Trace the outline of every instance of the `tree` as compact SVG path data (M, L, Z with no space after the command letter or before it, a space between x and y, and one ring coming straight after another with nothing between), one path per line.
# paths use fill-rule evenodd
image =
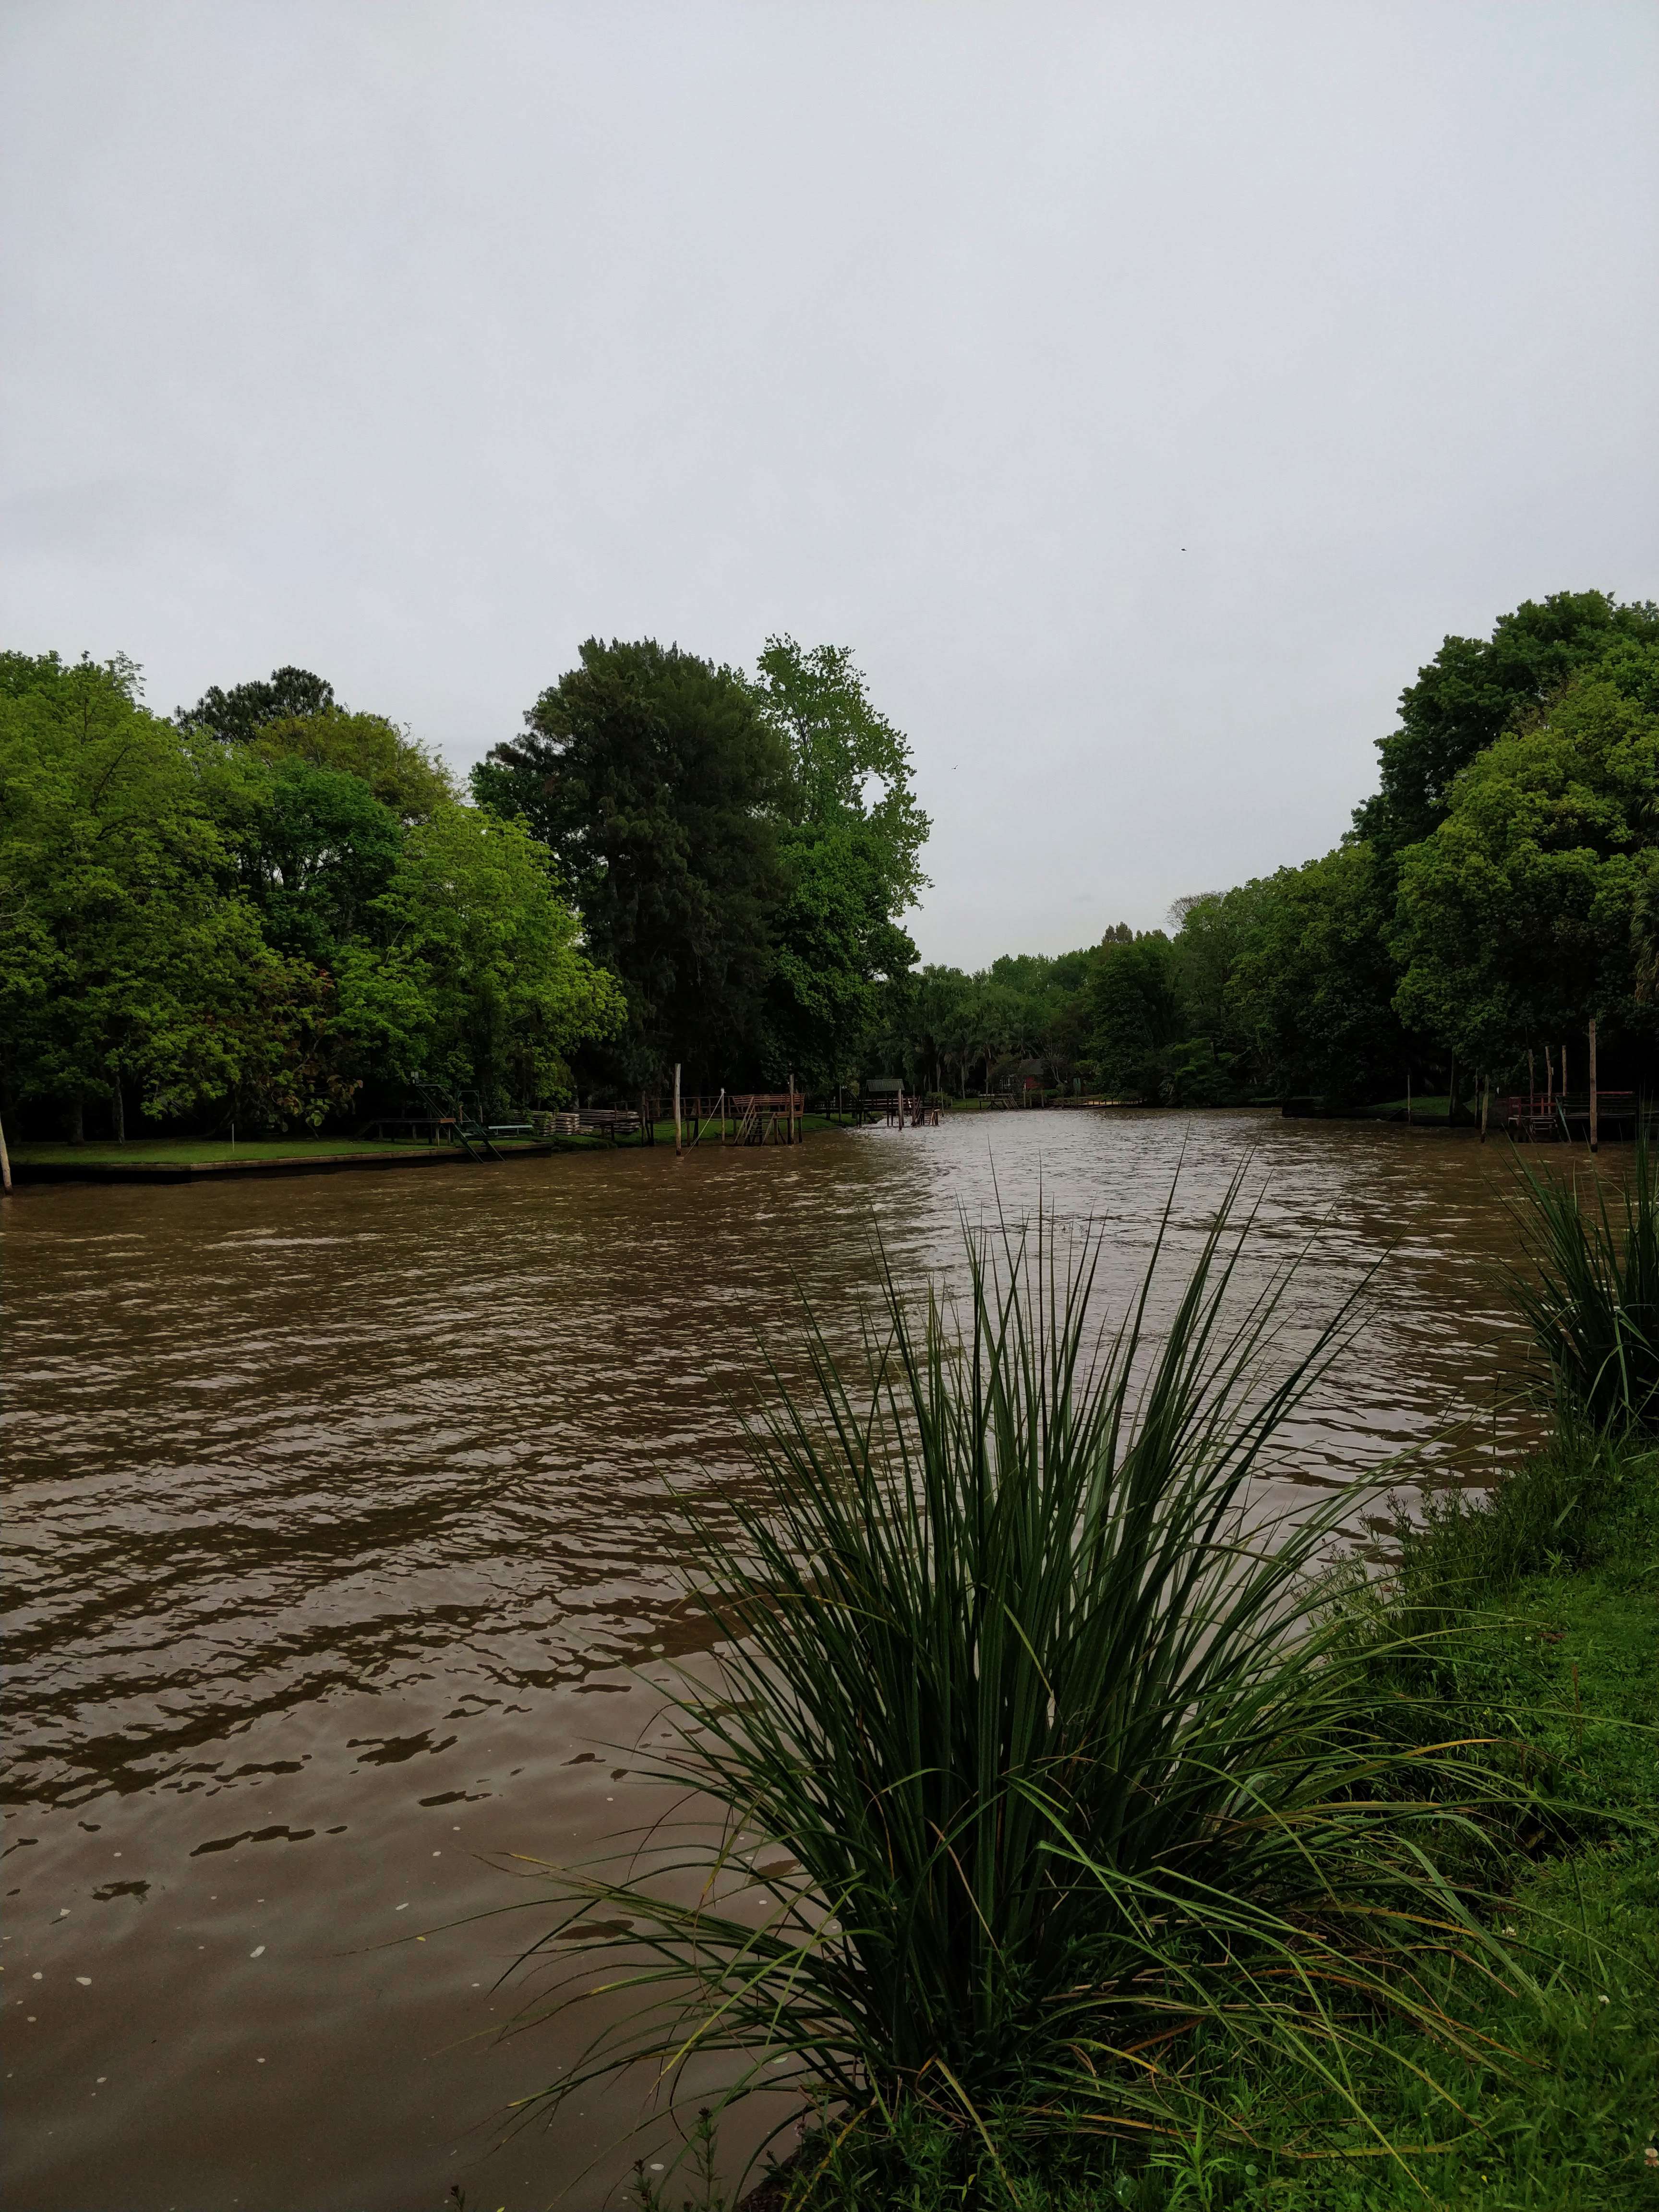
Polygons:
M289 1000L303 983L264 940L253 910L235 890L231 853L205 802L202 779L180 734L140 704L138 670L129 661L64 663L54 654L0 656L0 1033L11 1095L61 1099L76 1137L88 1099L110 1098L118 1134L125 1129L125 1085L134 1085L153 1112L222 1097L249 1062L258 1012Z
M791 824L822 828L835 824L860 827L873 864L880 872L886 914L894 921L928 884L919 859L932 825L914 796L909 742L874 707L848 648L824 645L806 652L787 635L769 638L759 660L756 696L762 713L788 748L791 774L785 810Z
M672 647L590 639L580 648L580 665L547 689L526 714L526 737L496 747L472 774L477 800L502 817L521 817L550 849L579 907L592 958L616 973L627 994L628 1024L599 1066L629 1089L658 1079L677 1060L699 1088L744 1079L762 1060L763 1000L772 969L771 924L788 890L778 846L790 781L788 754L743 677Z
M356 775L290 756L266 766L244 787L248 802L238 844L239 874L259 914L266 939L280 951L328 970L336 965L342 945L370 927L373 908L392 879L405 834L397 815Z
M1115 1092L1156 1101L1164 1097L1168 1053L1182 1039L1184 1027L1176 961L1169 937L1160 931L1137 933L1130 944L1115 943L1104 949L1087 988L1093 1057L1102 1083Z
M406 731L379 714L349 712L337 702L331 684L307 671L289 667L275 671L269 682L253 681L226 691L215 686L191 708L179 708L175 720L186 733L216 738L231 758L276 765L290 760L356 777L405 823L427 819L457 796L447 770Z
M1364 842L1351 842L1298 868L1286 868L1244 887L1252 905L1251 921L1228 985L1229 1000L1264 1087L1284 1093L1312 1092L1336 1103L1358 1103L1395 1093L1410 1048L1393 1001L1398 977L1387 939L1392 915L1392 872Z
M1435 659L1401 694L1400 727L1378 743L1381 760L1380 791L1355 813L1355 833L1386 859L1431 836L1447 811L1455 779L1480 752L1542 706L1573 676L1622 641L1639 647L1659 639L1659 606L1647 602L1623 605L1600 591L1554 593L1500 617L1487 641L1448 635Z
M908 975L917 957L915 942L889 915L889 885L874 842L854 823L787 827L780 839L780 861L788 889L772 920L771 969L765 1000L763 1061L768 1080L781 1081L791 1074L810 1087L829 1090L854 1076L866 1041L882 1021L884 985Z
M381 1067L404 1081L422 1075L527 1105L553 1104L568 1097L572 1050L617 1034L626 1015L617 980L596 967L580 948L579 921L558 895L550 855L520 820L503 820L485 810L453 805L406 833L389 884L374 903L378 941L359 939L342 947L337 957L340 1024L365 1067Z
M1256 928L1262 897L1261 886L1254 883L1226 891L1190 895L1175 902L1169 918L1177 927L1174 944L1187 1027L1192 1036L1209 1040L1219 1050L1242 1054L1249 1043L1239 1020L1232 981Z
M861 1046L878 1025L879 1001L894 998L887 985L908 975L918 954L899 918L927 884L918 859L931 825L913 796L908 741L874 707L848 648L823 646L807 651L786 636L768 639L753 689L757 708L786 750L789 767L778 851L788 891L772 920L773 961L765 1009L768 1075L777 1080L792 1070L815 1086L830 1087L855 1072ZM901 1011L896 1001L884 1009L890 1018Z
M193 708L177 708L174 719L180 729L201 731L227 743L250 743L266 726L289 718L307 718L337 711L333 685L313 672L289 665L274 671L269 680L252 680L231 688L210 687Z
M1467 1060L1493 1069L1510 1066L1529 1043L1577 1036L1594 1017L1611 1042L1651 1028L1636 1005L1643 900L1650 896L1656 794L1659 794L1659 643L1617 653L1568 684L1535 726L1492 743L1455 780L1440 826L1401 855L1399 906L1393 946L1402 969L1395 1003L1401 1014Z
M1649 1006L1659 1000L1659 855L1650 853L1644 856L1642 879L1638 888L1632 910L1632 928L1634 994L1638 1001Z

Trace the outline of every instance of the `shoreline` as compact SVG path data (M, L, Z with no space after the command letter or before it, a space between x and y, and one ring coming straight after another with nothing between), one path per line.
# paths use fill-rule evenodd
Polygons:
M634 1135L614 1139L595 1133L495 1142L497 1161L478 1161L460 1145L421 1146L386 1143L291 1152L273 1150L240 1157L204 1157L190 1139L179 1140L175 1157L151 1155L121 1158L112 1142L95 1140L87 1146L88 1158L65 1158L66 1147L53 1146L48 1158L30 1158L28 1148L10 1155L9 1170L13 1188L26 1186L184 1184L211 1181L464 1164L494 1164L517 1159L673 1148L673 1123L658 1122L653 1145ZM801 1139L837 1127L823 1117L803 1116ZM688 1142L684 1151L721 1149L711 1137L700 1148Z
M244 1160L35 1162L14 1158L10 1170L14 1186L84 1184L177 1184L206 1181L477 1164L459 1147L380 1153L352 1152L313 1155L296 1154ZM556 1142L499 1148L501 1161L521 1157L547 1158L561 1149Z

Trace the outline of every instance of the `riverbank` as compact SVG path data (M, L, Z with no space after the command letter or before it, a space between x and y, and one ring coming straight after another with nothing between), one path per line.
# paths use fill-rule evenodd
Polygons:
M1483 1503L1454 1494L1422 1524L1401 1523L1401 1560L1384 1599L1368 1589L1348 1599L1356 1637L1376 1648L1429 1626L1431 1640L1410 1660L1378 1659L1378 1733L1481 1744L1480 1757L1528 1785L1501 1865L1469 1871L1498 1884L1498 1927L1528 1981L1464 1976L1447 2004L1467 2031L1457 2051L1401 2028L1346 2063L1285 2063L1271 2074L1206 2073L1201 2048L1170 2085L1170 2116L1183 2141L1126 2172L1079 2143L1076 2163L1021 2175L1016 2141L998 2147L1013 2187L982 2197L1036 2212L1637 2212L1659 2196L1659 1780L1655 1765L1659 1612L1656 1601L1659 1450L1553 1449L1522 1465ZM770 2185L746 2197L742 2212L874 2212L894 2203L934 2205L927 2176L948 2164L922 2133L901 2147L900 2172L831 2168L803 2198Z
M173 1184L212 1180L478 1164L460 1145L397 1139L356 1140L325 1136L235 1141L185 1138L20 1146L9 1154L14 1184ZM496 1139L494 1146L502 1159L546 1158L556 1154L646 1149L674 1144L672 1120L657 1123L653 1138L636 1134L615 1139L603 1134L563 1135L536 1139ZM808 1115L800 1123L803 1136L838 1126L832 1117ZM701 1149L719 1149L718 1135L705 1132Z
M1394 2042L1401 2066L1375 2065L1354 2083L1367 2124L1344 2118L1340 2100L1309 2069L1244 2087L1242 2108L1262 2148L1259 2159L1236 2151L1215 2157L1213 2203L1311 2212L1389 2212L1430 2203L1474 2212L1612 2212L1654 2203L1659 2185L1647 2154L1659 2131L1659 1783L1654 1762L1659 1643L1654 1526L1659 1506L1659 1452L1555 1447L1523 1465L1480 1505L1452 1495L1424 1528L1404 1528L1401 1571L1372 1625L1385 1637L1429 1630L1433 1642L1407 1667L1382 1665L1378 1687L1429 1712L1438 1741L1486 1740L1486 1758L1532 1791L1513 1825L1508 1867L1492 1870L1505 1901L1498 1928L1532 1978L1531 1990L1470 1978L1458 2013L1475 2039L1464 2056L1402 2034Z
M110 1142L20 1146L11 1156L11 1174L17 1185L70 1183L164 1184L240 1178L470 1164L468 1152L458 1146L398 1141L358 1142L336 1138L284 1139L237 1142L185 1139L140 1140L123 1146ZM499 1148L504 1157L544 1157L558 1149L586 1149L592 1139L552 1139L531 1142L502 1140Z

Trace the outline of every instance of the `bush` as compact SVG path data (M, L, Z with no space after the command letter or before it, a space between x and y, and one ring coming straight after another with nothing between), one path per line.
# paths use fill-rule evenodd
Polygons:
M1547 1171L1522 1165L1518 1218L1537 1279L1516 1273L1512 1291L1569 1415L1600 1431L1659 1432L1659 1184L1652 1151L1640 1119L1630 1181L1613 1206L1599 1174L1595 1177L1593 1203L1586 1204L1577 1180L1560 1182Z

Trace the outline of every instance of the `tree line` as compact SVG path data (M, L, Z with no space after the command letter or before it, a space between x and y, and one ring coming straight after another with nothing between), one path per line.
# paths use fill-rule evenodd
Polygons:
M1109 929L1098 943L1060 956L1007 955L977 974L919 962L902 919L921 893L928 822L915 797L909 744L875 705L849 650L773 637L749 671L650 641L591 641L460 787L431 751L384 715L347 708L322 677L290 666L155 715L132 663L0 653L0 1100L33 1128L123 1132L134 1112L173 1127L313 1127L398 1107L422 1079L526 1107L660 1092L676 1063L692 1091L797 1082L820 1094L875 1073L956 1093L1029 1081L1178 1106L1311 1094L1340 1109L1423 1088L1510 1080L1534 1053L1600 1028L1604 1081L1644 1082L1659 1032L1659 609L1587 591L1526 603L1480 640L1451 636L1401 696L1398 726L1380 742L1380 783L1333 851L1261 879L1178 900L1164 930Z
M1582 1054L1587 1022L1597 1021L1603 1081L1650 1082L1659 1012L1659 608L1593 592L1557 593L1501 617L1486 640L1449 636L1401 697L1398 727L1379 741L1380 782L1336 848L1296 868L1176 902L1167 930L1109 929L1099 945L1056 957L1006 957L977 975L930 966L916 978L887 1050L917 1082L953 1088L1024 1079L1177 1106L1310 1095L1337 1109L1399 1097L1410 1079L1469 1097L1477 1080L1509 1084L1565 1042Z
M675 1061L702 1088L798 1078L821 1086L854 1075L884 994L917 958L898 918L924 885L918 859L929 827L913 795L908 744L875 708L848 651L772 639L750 674L651 642L590 642L526 714L523 736L497 746L461 790L431 752L385 715L347 708L322 677L294 666L204 696L167 719L146 708L134 663L0 653L0 1098L33 1130L124 1134L135 1111L155 1124L276 1131L393 1110L421 1079L526 1107L659 1087Z

